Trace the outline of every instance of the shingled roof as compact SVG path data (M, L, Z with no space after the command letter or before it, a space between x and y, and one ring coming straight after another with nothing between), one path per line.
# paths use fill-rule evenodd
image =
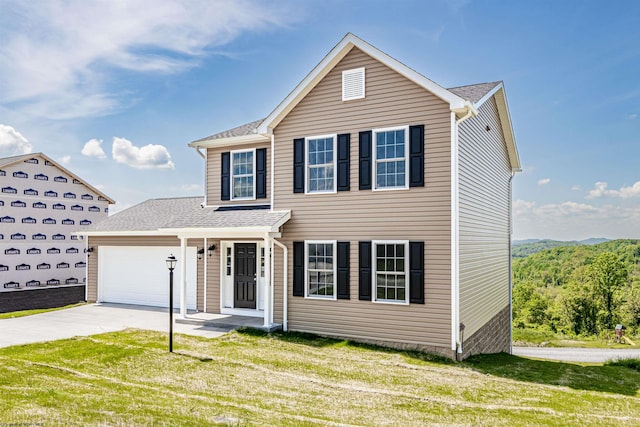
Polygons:
M203 197L185 197L181 198L169 198L151 199L115 214L104 220L83 229L81 234L96 234L108 232L134 232L159 231L163 229L249 227L271 227L289 219L290 210L272 211L267 209L234 211L219 211L212 207L202 207Z
M238 126L234 128L217 133L210 136L193 141L193 143L196 143L204 141L234 137L256 134L259 126L265 119L261 119L249 123Z
M490 83L485 83L462 86L446 89L458 96L475 104L483 98L488 93L502 82L488 82ZM251 135L256 134L259 127L265 119L261 119L238 126L228 130L226 130L192 142L193 145L201 142L227 138Z
M450 91L464 99L470 101L475 104L479 101L488 93L502 82L498 81L499 82L493 82L477 84L456 87L447 89Z

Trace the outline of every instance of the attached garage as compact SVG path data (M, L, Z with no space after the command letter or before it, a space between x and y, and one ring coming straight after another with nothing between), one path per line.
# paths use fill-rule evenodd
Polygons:
M180 258L180 247L172 246L101 246L98 252L98 302L104 302L130 304L161 307L169 307L169 272L164 261L171 253ZM187 289L186 308L196 310L197 256L196 247L186 247L186 270ZM182 262L179 262L174 272L174 308L180 308L180 282L182 275Z

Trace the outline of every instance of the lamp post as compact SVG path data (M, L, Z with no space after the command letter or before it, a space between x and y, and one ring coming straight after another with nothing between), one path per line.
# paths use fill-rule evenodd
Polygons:
M166 260L167 267L169 270L169 319L170 317L169 326L169 351L173 353L173 272L175 268L177 261L174 255L172 253Z

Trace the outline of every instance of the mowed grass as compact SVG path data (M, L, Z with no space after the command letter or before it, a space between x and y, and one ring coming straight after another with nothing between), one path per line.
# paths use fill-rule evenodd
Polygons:
M60 307L44 309L37 309L18 311L4 313L0 313L0 319L5 319L22 317L54 311L58 311L83 305L86 305L85 301L80 303L78 303Z
M0 424L29 425L172 426L243 425L282 425L286 426L347 425L419 426L424 425L604 425L640 425L640 372L625 366L594 366L530 360L502 354L477 357L459 365L421 353L395 351L301 334L265 334L249 331L232 333L214 340L180 335L175 337L173 355L167 352L167 334L128 329L122 332L0 349Z

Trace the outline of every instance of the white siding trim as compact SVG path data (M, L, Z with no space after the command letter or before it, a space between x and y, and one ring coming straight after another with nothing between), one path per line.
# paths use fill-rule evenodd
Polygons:
M459 308L459 241L459 192L458 151L458 125L456 119L455 113L451 112L451 117L451 309L452 317L451 321L452 335L451 349L455 351L459 340L459 321L460 317Z

